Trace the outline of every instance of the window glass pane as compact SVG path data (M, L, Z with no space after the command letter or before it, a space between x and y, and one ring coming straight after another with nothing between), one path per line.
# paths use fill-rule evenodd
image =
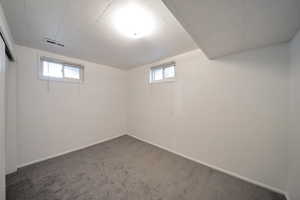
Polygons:
M171 67L166 67L164 70L164 77L167 78L174 78L175 76L175 67L173 66L169 66Z
M69 66L64 66L64 74L65 78L78 79L79 81L80 77L80 69L79 67Z
M61 64L47 61L43 61L43 76L48 77L59 78L63 78L62 67L63 67L62 64Z
M153 80L156 81L164 79L163 78L163 69L161 68L157 68L153 69Z

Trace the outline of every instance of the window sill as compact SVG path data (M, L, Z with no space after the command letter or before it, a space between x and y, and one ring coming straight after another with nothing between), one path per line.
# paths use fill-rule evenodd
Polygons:
M151 81L150 84L154 84L163 83L169 83L174 82L177 80L175 79L171 78L173 79L168 79L156 81Z
M68 79L64 78L66 79L55 78L39 77L39 80L44 81L58 82L63 83L67 83L80 84L84 81L81 80L71 79Z

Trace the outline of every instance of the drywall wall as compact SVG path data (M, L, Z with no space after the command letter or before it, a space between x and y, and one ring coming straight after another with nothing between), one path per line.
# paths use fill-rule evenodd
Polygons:
M65 57L17 45L15 47L17 58L17 145L18 166L20 166L62 153L68 151L83 147L90 144L123 134L126 128L126 97L127 93L126 78L126 72L121 70L84 61ZM38 74L39 56L46 56L65 60L70 62L84 65L84 82L81 84L38 80Z
M0 37L0 200L4 200L5 198L5 89L6 65L5 46L3 41Z
M148 84L148 77L149 67L161 62L133 69L129 71L129 102L128 123L129 133L137 137L200 161L269 186L276 190L284 191L286 186L287 172L287 144L286 140L288 100L288 44L254 50L216 60L209 60L198 50L167 59L162 62L173 60L177 62L176 71L176 82Z
M5 188L6 154L6 145L7 147L6 140L6 111L7 113L6 106L6 70L8 63L8 61L5 52L5 48L7 48L11 51L11 55L14 56L14 50L13 52L14 44L13 39L7 23L1 2L0 3L0 30L1 34L0 41L0 200L4 200L5 198ZM7 46L4 45L6 44Z
M17 67L15 62L9 62L8 65L6 72L6 145L6 174L12 173L13 172L17 170L17 147L16 142L17 144L16 127L16 77L16 73Z
M291 200L299 200L300 198L300 149L300 125L299 121L300 117L300 95L299 91L300 83L300 31L296 36L290 43L290 51L291 77L290 104L290 128L288 140L289 148L289 164L288 192Z

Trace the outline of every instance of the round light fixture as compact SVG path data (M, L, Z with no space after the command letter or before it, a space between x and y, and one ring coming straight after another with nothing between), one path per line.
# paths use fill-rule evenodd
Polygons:
M117 30L122 34L128 37L133 38L141 38L146 36L152 33L154 29L154 22L153 18L149 12L145 9L136 5L132 4L122 8L121 8L115 12L114 17L114 24Z

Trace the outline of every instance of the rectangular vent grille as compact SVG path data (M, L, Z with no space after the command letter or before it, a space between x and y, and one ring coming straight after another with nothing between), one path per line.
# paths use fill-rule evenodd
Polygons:
M45 38L45 41L47 44L54 45L61 47L62 47L66 46L64 44L60 42L49 38Z

